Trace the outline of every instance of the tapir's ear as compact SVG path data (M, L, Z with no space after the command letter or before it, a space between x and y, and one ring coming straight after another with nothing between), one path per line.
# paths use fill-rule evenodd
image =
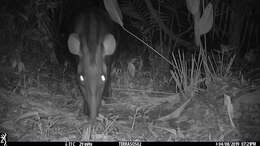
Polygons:
M114 52L116 48L116 41L113 35L111 34L107 34L104 39L103 43L104 49L104 55L112 55Z
M67 42L68 44L69 51L73 54L81 56L80 46L80 42L79 35L77 33L73 33L71 34L70 34Z

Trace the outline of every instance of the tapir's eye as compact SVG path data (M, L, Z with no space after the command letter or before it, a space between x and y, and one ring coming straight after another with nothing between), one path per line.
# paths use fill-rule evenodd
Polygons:
M81 82L85 82L83 81L85 80L83 75L80 75L79 77Z
M101 75L101 79L104 83L106 80L105 75Z

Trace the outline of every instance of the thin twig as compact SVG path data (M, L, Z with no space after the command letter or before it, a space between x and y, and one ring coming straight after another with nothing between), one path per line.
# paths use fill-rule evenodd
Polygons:
M111 88L114 90L126 91L135 92L145 92L154 93L163 94L176 95L177 93L166 92L160 91L155 91L145 90L137 89L123 88Z

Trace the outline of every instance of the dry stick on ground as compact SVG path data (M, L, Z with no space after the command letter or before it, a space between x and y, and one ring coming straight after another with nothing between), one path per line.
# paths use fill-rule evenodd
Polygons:
M162 117L157 120L159 120L163 121L175 118L178 118L184 109L191 100L191 98L189 98L185 103L184 102L182 106L181 106L173 112L170 114L166 116Z
M176 95L177 93L168 92L158 91L145 90L137 89L123 88L111 88L114 90L124 91L137 92L145 92L157 94L163 94Z
M137 107L135 111L135 113L133 119L131 130L132 129L133 131L135 123L138 112L141 108L139 107Z

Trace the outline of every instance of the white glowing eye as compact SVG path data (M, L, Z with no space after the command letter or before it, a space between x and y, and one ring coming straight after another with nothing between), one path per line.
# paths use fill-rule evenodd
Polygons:
M84 78L81 74L80 76L80 81L83 82L84 80Z
M101 79L104 83L106 79L104 75L101 75Z

